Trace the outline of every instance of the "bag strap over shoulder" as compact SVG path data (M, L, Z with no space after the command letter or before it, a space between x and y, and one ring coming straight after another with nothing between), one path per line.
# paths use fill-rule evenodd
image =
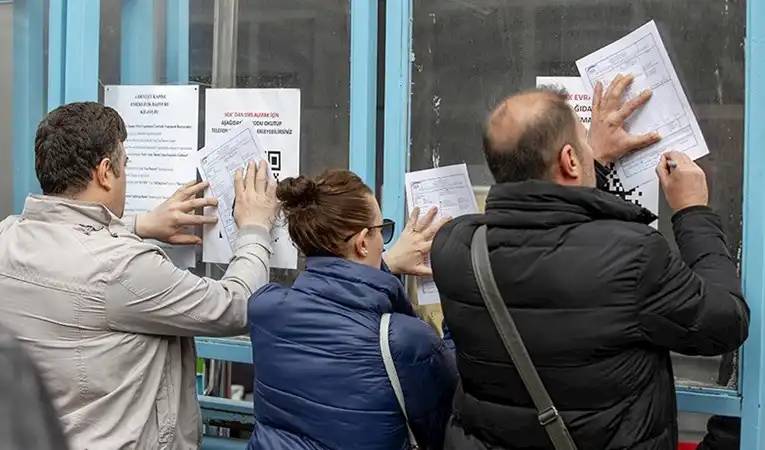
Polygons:
M495 327L537 410L539 423L544 427L556 450L576 450L576 446L572 439L564 422L542 382L511 316L497 287L491 265L487 241L487 228L485 224L477 229L472 238L471 249L471 261L477 284Z
M381 316L379 338L380 348L386 372L401 410L405 419L410 447L415 450L419 448L412 430L410 426L403 392L398 375L396 371L391 352L389 342L389 333L391 314L387 312Z

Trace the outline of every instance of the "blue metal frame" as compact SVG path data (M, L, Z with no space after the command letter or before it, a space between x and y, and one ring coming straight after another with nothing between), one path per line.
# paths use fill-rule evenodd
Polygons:
M47 110L49 111L63 104L76 101L98 101L100 2L90 2L86 0L50 0L48 28L48 85Z
M82 101L98 101L99 48L100 8L100 2L94 2L90 0L66 0L65 11L66 15L64 37L65 49L63 73L64 79L64 94L63 103ZM57 71L61 68L49 68L49 71Z
M47 111L49 111L64 103L64 74L66 47L66 12L67 0L50 0L49 5L49 16L48 71Z
M44 95L45 87L43 79L44 72L43 33L44 13L43 2L36 0L17 0L13 7L13 74L14 78L13 93L13 123L12 146L13 182L13 209L17 213L23 209L25 198L30 192L39 192L39 187L34 170L34 137L36 128L44 113Z
M765 335L763 331L763 321L765 314L765 206L761 198L762 182L765 177L765 155L762 150L765 145L765 127L761 126L765 118L765 3L758 1L747 1L746 73L744 186L743 195L744 206L743 257L742 266L744 293L751 310L749 337L743 348L742 394L743 398L741 450L765 448L765 411L763 407L765 396L763 361L765 345Z
M189 83L189 47L190 11L189 0L167 0L166 19L166 80L167 84L172 84L185 85Z
M122 0L121 21L121 59L120 64L122 84L135 84L140 85L153 84L155 80L155 61L154 57L155 41L155 4L154 0Z
M377 82L377 40L378 6L375 0L351 0L351 5L350 95L349 169L361 177L368 186L375 187Z
M411 23L412 1L408 0L386 1L385 79L384 144L384 166L382 194L382 208L384 216L392 219L402 224L406 222L404 175L409 167L410 131L410 92L412 32ZM402 227L397 227L397 236Z
M194 341L196 342L197 356L201 358L251 364L253 362L251 345L249 340L244 340L220 338L199 337Z

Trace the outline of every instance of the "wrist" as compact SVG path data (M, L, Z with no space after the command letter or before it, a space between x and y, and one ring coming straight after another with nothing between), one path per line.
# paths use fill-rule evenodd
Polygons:
M383 253L382 258L384 263L387 267L389 271L393 274L399 275L402 274L401 269L395 256L396 255L392 255L390 251L388 251Z
M698 202L688 202L672 208L674 214L678 214L700 209L708 209L708 203L700 201Z
M237 220L236 224L239 229L250 228L248 227L264 228L270 232L272 229L275 221L268 219L260 219L252 218L250 219Z
M147 217L150 213L141 213L134 216L133 221L133 228L134 234L142 238L149 238L148 234L146 231L146 227Z

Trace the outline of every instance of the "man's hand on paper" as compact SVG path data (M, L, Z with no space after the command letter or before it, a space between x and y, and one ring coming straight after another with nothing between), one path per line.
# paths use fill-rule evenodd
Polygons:
M662 155L661 159L656 169L665 197L672 210L676 212L694 206L708 206L708 188L704 171L688 156L683 152L671 151Z
M628 89L635 78L631 75L621 75L616 76L605 91L601 82L596 83L593 96L592 113L592 119L589 134L589 142L593 150L595 159L603 165L611 163L632 151L644 148L659 141L661 136L656 132L639 135L631 135L624 127L625 121L641 107L646 104L653 94L647 90L627 101L623 101L624 92Z
M408 221L401 235L393 246L383 256L384 261L392 273L420 276L432 276L432 271L428 262L433 239L440 228L452 218L445 218L436 220L438 210L434 206L424 216L420 218L420 208L415 208L412 212Z
M234 220L240 229L249 226L259 226L271 230L278 214L279 203L276 197L276 180L271 180L268 171L268 165L266 161L262 161L256 166L254 162L249 162L244 177L241 169L237 170L234 181L235 193Z
M179 188L170 198L147 213L136 216L135 231L138 236L147 239L154 239L171 244L182 245L197 245L202 243L201 238L190 231L189 227L205 224L213 224L217 222L217 217L213 216L196 215L194 211L199 208L217 206L218 201L214 198L196 198L196 195L208 188L208 183L192 181Z

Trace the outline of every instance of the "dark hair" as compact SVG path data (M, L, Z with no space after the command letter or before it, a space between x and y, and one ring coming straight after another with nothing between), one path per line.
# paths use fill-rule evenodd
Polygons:
M577 120L571 108L567 103L567 94L563 91L555 91L547 89L536 89L517 94L524 95L536 93L545 95L546 101L540 111L518 124L517 136L513 139L505 139L500 142L493 138L492 128L495 121L501 121L504 115L508 114L506 100L493 110L483 127L483 148L488 165L497 183L515 182L533 179L547 179L550 173L550 168L561 147L567 143L576 144L578 140L576 132Z
M49 194L75 193L84 189L91 179L93 171L104 158L113 158L112 170L118 177L120 168L117 162L119 143L124 142L127 136L125 124L115 109L93 102L80 102L60 106L49 113L38 125L35 141L35 169L43 193Z
M329 170L314 179L303 176L285 179L279 183L276 193L286 217L290 236L299 249L307 256L328 255L343 255L346 237L372 225L374 214L370 206L369 199L372 192L357 175L347 170Z

